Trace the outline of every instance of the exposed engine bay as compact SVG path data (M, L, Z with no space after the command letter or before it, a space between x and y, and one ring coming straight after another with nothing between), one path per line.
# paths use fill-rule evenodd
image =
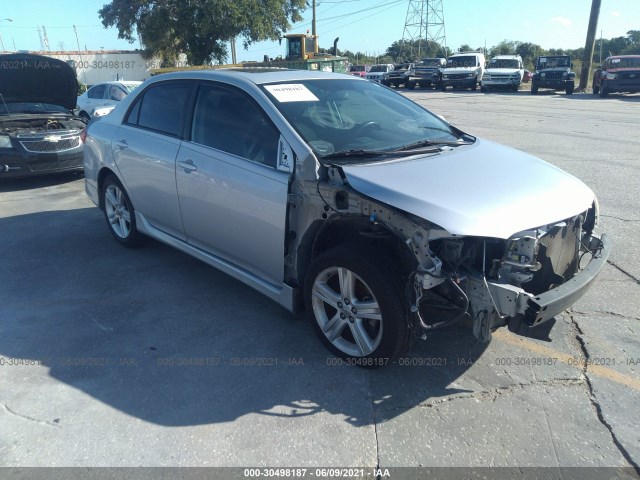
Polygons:
M37 116L36 118L32 115L27 118L22 119L14 115L10 119L3 120L0 115L0 133L13 136L22 135L30 135L50 131L57 131L61 130L68 131L80 131L86 127L86 124L81 120L70 115L55 115Z

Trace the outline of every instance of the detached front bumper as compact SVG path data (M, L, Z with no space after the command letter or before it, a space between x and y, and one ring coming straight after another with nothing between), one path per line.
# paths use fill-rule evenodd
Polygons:
M589 239L589 244L596 253L588 265L572 278L554 289L528 299L524 315L524 321L530 326L535 326L548 320L570 307L587 292L591 285L606 263L611 250L611 243L606 234L602 234L600 238L593 236Z

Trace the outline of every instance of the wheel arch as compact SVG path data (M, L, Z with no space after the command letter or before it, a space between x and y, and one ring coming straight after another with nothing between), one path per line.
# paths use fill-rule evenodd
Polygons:
M102 190L105 179L109 176L113 176L120 181L118 177L114 171L107 167L100 168L97 178L97 185L99 201L99 208L104 211L104 199L102 194Z
M414 253L397 231L388 226L381 223L373 223L368 216L354 214L352 215L342 215L323 221L315 221L307 230L297 249L297 273L300 284L304 283L309 269L314 260L322 253L343 244L353 244L382 251L394 262L402 276L408 275L417 266L417 260Z

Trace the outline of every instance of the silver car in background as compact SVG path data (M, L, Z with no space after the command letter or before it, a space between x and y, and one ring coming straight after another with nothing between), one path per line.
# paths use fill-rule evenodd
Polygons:
M595 236L599 208L593 192L576 178L530 155L464 133L403 96L379 84L339 74L309 71L243 70L189 71L156 76L123 100L113 112L88 126L84 158L87 194L103 211L112 236L121 244L132 248L149 236L192 255L244 282L292 311L308 309L320 339L333 352L361 366L378 367L406 352L414 339L468 315L472 318L474 336L488 342L494 329L512 322L534 326L553 318L584 294L605 263L611 247L605 235Z

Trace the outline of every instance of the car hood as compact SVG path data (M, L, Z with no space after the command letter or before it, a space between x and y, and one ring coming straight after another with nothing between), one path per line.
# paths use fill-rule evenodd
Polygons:
M0 56L0 90L6 103L48 103L62 106L69 110L75 108L76 104L78 85L75 72L66 62L49 57L29 54L9 54Z
M611 73L630 72L640 72L640 68L638 67L625 67L623 68L610 68L606 69L606 71Z
M512 68L491 68L485 70L485 73L490 74L518 74L520 73L520 69Z
M436 154L374 164L343 166L343 170L350 185L362 194L437 224L452 234L468 236L485 236L505 239L520 231L558 222L587 210L593 203L594 193L578 179L554 166L528 154L478 138L472 146L462 146Z
M447 68L443 69L443 73L449 74L458 73L465 73L474 72L480 68L479 66L475 66L471 67L465 67Z
M553 68L545 68L539 69L535 72L538 73L559 72L568 72L570 68L566 67L555 67Z

